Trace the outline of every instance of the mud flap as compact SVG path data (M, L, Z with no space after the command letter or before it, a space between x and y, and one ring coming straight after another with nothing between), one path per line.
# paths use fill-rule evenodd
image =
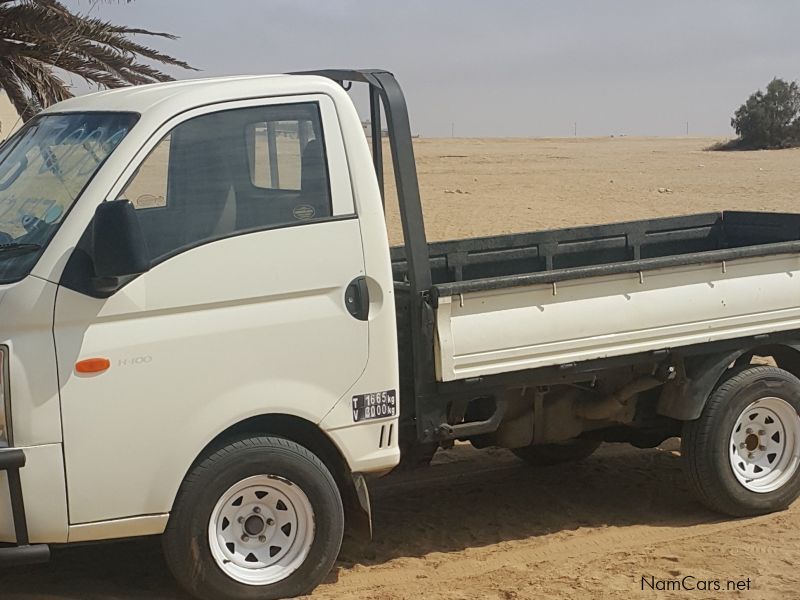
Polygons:
M359 542L368 543L372 541L372 525L371 508L368 488L366 480L362 473L353 473L352 478L353 484L351 498L349 498L346 506L347 528L348 535Z

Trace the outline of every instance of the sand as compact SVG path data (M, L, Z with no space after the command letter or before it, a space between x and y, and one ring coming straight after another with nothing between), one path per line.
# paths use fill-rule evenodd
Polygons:
M583 463L562 467L530 468L503 450L476 451L464 444L437 456L434 466L417 472L392 475L372 484L376 540L368 547L346 546L331 576L310 598L395 600L418 598L562 599L567 598L795 598L800 581L800 502L783 513L750 519L726 519L701 507L691 496L681 471L677 440L670 440L659 449L639 450L623 445L607 445ZM429 237L441 239L730 209L800 211L800 150L722 154L702 151L713 139L606 139L578 140L418 140L416 147ZM97 598L172 600L183 598L168 574L156 538L56 550L51 565L0 572L0 594L3 598L81 600ZM718 582L723 591L654 592L642 578L659 588L688 576L687 583L703 588L702 581ZM395 242L400 229L390 201L389 220Z
M579 139L417 139L415 148L428 237L437 240L528 231L730 209L800 212L798 192L800 181L800 150L724 153L703 151L716 140L705 138L623 138ZM391 191L386 200L392 243L400 243L402 238L394 195Z

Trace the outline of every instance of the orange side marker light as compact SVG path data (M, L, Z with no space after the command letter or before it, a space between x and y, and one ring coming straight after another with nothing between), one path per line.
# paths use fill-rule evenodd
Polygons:
M85 374L98 373L105 371L110 368L110 360L106 358L90 358L78 361L75 365L76 372Z

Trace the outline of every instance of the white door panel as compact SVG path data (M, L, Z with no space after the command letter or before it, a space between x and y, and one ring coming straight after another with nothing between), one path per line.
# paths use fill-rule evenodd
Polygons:
M367 323L354 319L343 305L346 285L364 271L358 220L352 218L235 236L194 248L158 265L107 299L94 299L61 287L56 304L56 343L58 349L71 522L77 523L168 511L182 475L205 444L224 428L248 416L279 411L318 422L358 378L367 363ZM73 369L77 360L101 356L111 360L111 368L97 375L77 375Z

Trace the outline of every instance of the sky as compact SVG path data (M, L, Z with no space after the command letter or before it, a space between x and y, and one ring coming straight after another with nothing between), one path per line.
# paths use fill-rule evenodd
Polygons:
M641 135L686 135L707 136L733 136L729 118L754 90L765 87L772 78L800 79L800 3L796 0L593 0L224 0L136 0L132 3L89 0L63 0L68 6L117 23L175 33L179 41L155 40L147 42L191 63L200 73L169 70L177 78L238 74L275 73L321 68L386 68L394 73L405 90L414 132L426 137L574 136Z

